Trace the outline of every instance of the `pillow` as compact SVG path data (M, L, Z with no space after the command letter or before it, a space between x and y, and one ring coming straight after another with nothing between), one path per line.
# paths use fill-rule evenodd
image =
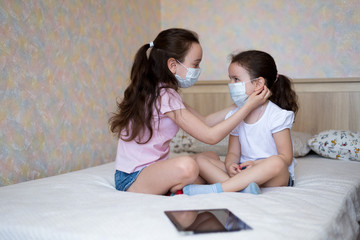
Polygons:
M360 132L345 131L339 130L327 130L329 131L324 131L313 137L308 141L310 148L318 154L325 157L342 160L347 160L360 161L360 155L359 151L360 147Z
M209 151L215 151L218 155L222 156L226 156L228 148L228 144L229 136L227 136L217 144L213 145L206 144L194 138L190 135L181 129L180 129L177 134L172 140L170 144L171 150L176 153L186 152L191 153L197 153ZM292 136L294 157L299 157L304 156L310 152L310 149L306 142L311 138L311 134L300 132L296 132L292 131L291 134Z
M196 139L181 129L180 129L176 135L172 140L170 144L171 151L172 151L176 153L186 152L191 153L197 153L209 151L213 151L217 153L217 154L221 156L225 156L227 153L228 140L228 136L227 136L217 144L213 145L206 144Z
M307 155L311 150L311 149L308 145L308 140L313 136L309 133L301 132L291 131L291 136L293 144L293 156L296 157L301 157Z

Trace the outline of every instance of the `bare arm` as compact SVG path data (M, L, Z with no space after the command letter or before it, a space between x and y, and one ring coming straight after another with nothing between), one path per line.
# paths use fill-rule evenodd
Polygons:
M218 123L213 126L209 126L206 124L199 118L190 111L188 109L184 109L167 112L166 115L170 117L178 126L195 138L205 143L210 144L215 144L222 140L225 136L229 134L231 130L245 118L253 109L262 104L266 101L270 94L270 91L266 88L261 92L255 92L249 97L244 106L227 119Z
M189 111L200 119L207 125L211 127L214 126L225 119L226 114L237 107L235 106L237 105L233 104L226 108L216 112L204 117L191 107L189 105L185 104L186 107Z
M285 129L283 130L273 134L278 153L278 155L287 165L288 166L290 165L293 159L293 148L291 138L290 129Z
M234 176L235 175L240 172L239 163L240 163L241 149L240 142L238 136L236 136L230 135L229 137L228 152L225 159L225 167L230 177Z

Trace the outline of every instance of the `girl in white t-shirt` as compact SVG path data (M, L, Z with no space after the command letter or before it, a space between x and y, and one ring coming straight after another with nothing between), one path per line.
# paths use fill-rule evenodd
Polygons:
M154 41L143 45L136 53L130 76L130 81L121 100L117 105L117 112L109 119L110 129L118 138L117 151L115 165L115 186L117 190L153 194L165 194L169 191L175 193L186 185L198 181L199 168L193 156L181 156L169 159L170 142L180 128L199 140L209 144L215 144L220 141L255 108L264 103L270 93L266 87L260 89L250 96L245 105L224 121L226 113L235 106L208 116L204 117L184 104L178 92L179 88L192 86L197 80L200 74L200 63L202 59L202 49L196 33L185 29L172 28L160 32Z
M298 109L296 93L292 89L290 79L283 75L278 74L274 59L267 53L261 51L252 50L233 55L228 71L230 79L229 88L231 97L239 109L243 106L248 96L258 89L267 86L272 93L268 101L255 109L229 134L228 152L224 163L218 157L214 158L207 154L198 155L196 160L200 168L200 176L211 185L186 185L183 190L185 194L191 195L218 192L241 192L257 194L261 193L259 186L266 187L293 186L295 178L294 173L295 160L293 156L293 150L290 130L294 121L294 115ZM235 111L230 111L227 117L232 115Z

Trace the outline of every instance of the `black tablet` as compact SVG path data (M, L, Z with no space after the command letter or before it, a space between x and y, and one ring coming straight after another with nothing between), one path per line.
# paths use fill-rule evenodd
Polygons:
M251 230L252 228L239 218L227 209L205 209L203 210L183 210L165 211L165 213L177 229L181 234L195 234L204 233L223 232L227 232L247 230Z

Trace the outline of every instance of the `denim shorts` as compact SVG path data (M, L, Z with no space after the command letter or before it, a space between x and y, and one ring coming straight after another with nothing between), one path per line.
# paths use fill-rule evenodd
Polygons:
M114 178L115 178L115 188L120 191L127 191L129 188L135 181L142 170L131 173L127 173L117 170L116 170Z

